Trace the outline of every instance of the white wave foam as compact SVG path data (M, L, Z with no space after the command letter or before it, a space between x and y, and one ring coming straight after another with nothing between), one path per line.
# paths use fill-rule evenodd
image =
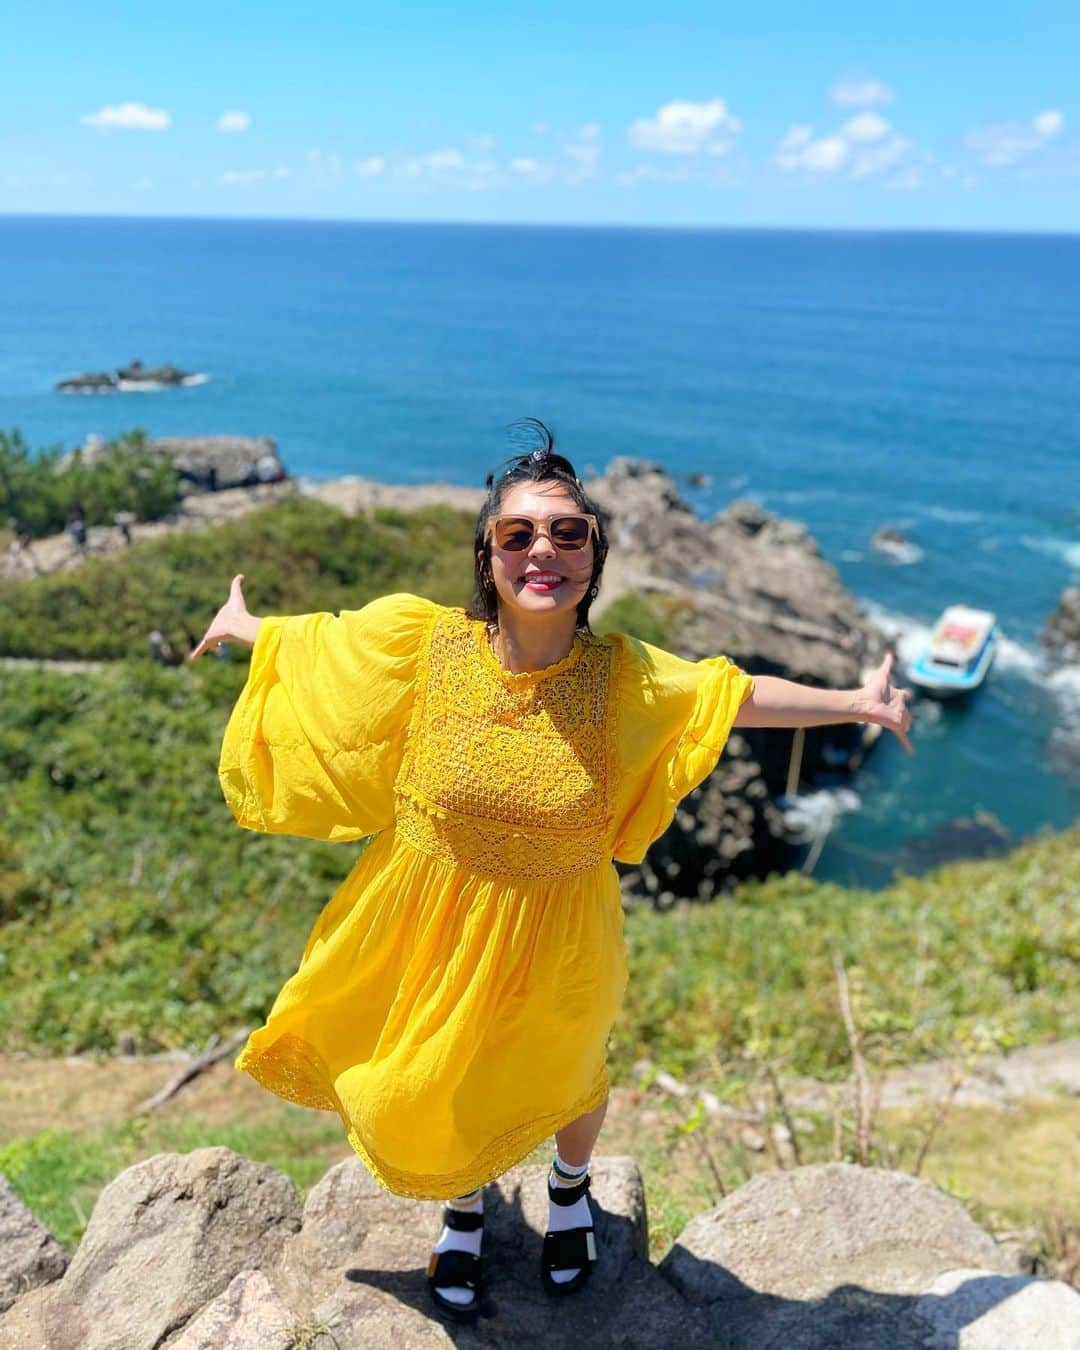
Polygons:
M188 376L182 377L181 384L185 386L195 386L204 384L210 381L212 377L209 373L195 373Z
M1043 660L1039 653L1004 635L999 632L999 637L994 657L994 665L1001 669L1005 669L1035 681L1041 678L1043 670Z
M872 547L876 553L899 565L911 565L922 561L925 555L923 549L913 542L888 539L874 539L872 543Z
M841 551L840 557L842 561L849 562L859 562L863 560L864 554L862 551L853 549L846 549Z
M1021 544L1028 549L1063 561L1072 571L1080 571L1080 541L1051 536L1036 536L1022 535L1020 539Z
M972 510L955 508L935 505L927 508L927 515L947 523L965 524L974 523L983 518L982 513Z
M1058 701L1062 716L1063 726L1055 730L1054 736L1064 741L1080 740L1080 664L1066 666L1049 675L1045 682L1046 687Z
M783 813L785 823L795 839L805 842L827 835L842 814L860 809L863 804L858 794L849 787L823 789L810 793L792 796L786 795L777 798L777 804Z
M860 601L871 620L895 647L902 663L909 664L915 661L931 637L932 627L911 616L891 611L875 601Z

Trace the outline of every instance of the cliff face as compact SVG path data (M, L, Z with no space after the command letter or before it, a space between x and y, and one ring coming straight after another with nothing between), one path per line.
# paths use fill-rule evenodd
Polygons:
M672 480L658 465L622 458L587 486L612 517L611 552L600 601L628 590L659 598L667 611L679 615L674 649L690 660L722 653L754 675L775 675L819 687L856 688L881 659L886 645L801 524L775 517L753 502L734 502L710 521L699 520L680 496ZM787 786L794 732L750 729L733 733L715 774L686 798L667 833L652 847L643 865L623 871L623 893L663 906L680 896L708 899L727 883L748 875L764 875L783 866L787 854L780 812L772 802ZM852 725L806 729L799 779L804 785L859 751L864 729Z

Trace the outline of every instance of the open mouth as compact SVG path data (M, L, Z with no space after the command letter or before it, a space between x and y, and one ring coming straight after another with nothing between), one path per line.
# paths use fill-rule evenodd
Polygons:
M526 574L523 578L523 585L528 589L547 593L555 590L566 578L559 574L551 572L537 572Z

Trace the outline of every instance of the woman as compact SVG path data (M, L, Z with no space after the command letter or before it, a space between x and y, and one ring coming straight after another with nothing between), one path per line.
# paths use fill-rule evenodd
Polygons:
M891 656L860 691L822 691L770 676L752 678L722 656L690 662L618 633L594 636L587 622L608 549L604 517L542 424L529 421L542 443L489 482L475 535L476 594L470 610L445 607L407 593L385 596L356 611L256 618L245 609L240 574L191 659L231 638L253 646L249 676L225 728L219 774L231 813L245 828L331 840L374 838L313 926L299 966L234 1062L270 1090L302 1105L339 1112L351 1145L379 1182L395 1194L448 1201L427 1274L438 1307L471 1318L480 1305L482 1187L555 1134L540 1279L551 1294L565 1294L583 1285L596 1261L587 1168L607 1107L605 1049L627 979L620 890L612 859L636 863L671 821L677 802L713 770L732 726L794 727L871 720L891 729L909 749L907 691L891 686Z

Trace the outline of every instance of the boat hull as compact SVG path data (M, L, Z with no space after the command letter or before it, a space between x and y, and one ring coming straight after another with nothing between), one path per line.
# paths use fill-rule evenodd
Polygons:
M998 632L996 626L988 636L987 640L977 655L966 667L954 671L937 665L930 660L927 653L923 653L908 669L908 679L929 695L939 699L959 697L971 692L981 685L993 661L998 638Z

